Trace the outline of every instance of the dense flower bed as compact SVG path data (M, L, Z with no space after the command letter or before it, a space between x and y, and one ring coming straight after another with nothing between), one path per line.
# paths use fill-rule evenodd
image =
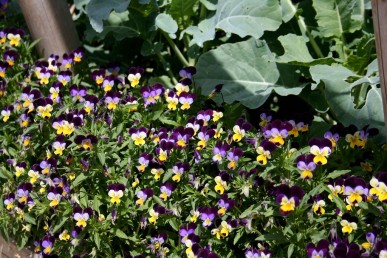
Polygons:
M275 112L260 113L260 124L251 124L246 116L230 122L230 108L214 105L210 100L211 96L201 96L194 83L195 68L189 67L181 70L179 83L169 90L160 84L149 85L143 67L132 67L125 74L117 67L107 69L95 68L90 71L84 61L83 48L61 57L53 56L46 61L32 61L23 31L16 29L2 29L0 33L1 50L0 73L1 143L0 169L2 205L0 209L0 227L3 235L17 240L20 247L34 242L35 252L47 257L235 257L242 255L246 257L387 257L386 224L387 172L382 172L385 168L386 148L367 139L374 133L373 129L335 126L316 137L310 131L315 126L311 118L277 119ZM212 94L221 94L222 86L218 85Z

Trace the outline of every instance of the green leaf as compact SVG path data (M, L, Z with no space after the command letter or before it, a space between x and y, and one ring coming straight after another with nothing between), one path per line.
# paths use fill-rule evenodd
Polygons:
M189 17L194 15L194 7L197 1L195 0L173 0L170 5L170 10L169 8L168 13L176 20L178 20L180 18L187 19L184 17Z
M173 218L168 221L171 226L175 231L179 231L179 227L178 222L176 218Z
M163 13L160 13L156 18L155 23L158 28L169 34L169 36L173 39L177 38L176 37L175 33L176 33L178 29L178 25L176 21L173 19L171 15Z
M199 0L208 10L212 11L216 10L217 6L217 0Z
M256 238L255 240L258 241L274 241L272 240L282 242L286 240L283 234L275 233L271 233L263 235L262 235Z
M120 238L125 239L129 239L129 237L121 230L117 228L115 230L114 228L115 235Z
M102 151L100 151L97 153L98 159L101 165L105 165L105 153Z
M233 243L235 245L237 244L239 240L242 236L244 234L244 230L243 229L239 229L234 238Z
M258 1L254 0L239 0L237 5L234 0L219 0L217 10L215 16L215 28L224 30L227 34L234 33L241 37L251 36L258 39L263 35L264 31L274 31L278 29L282 22L282 12L278 1L268 0L262 0Z
M346 206L343 200L337 196L333 194L331 194L331 192L327 186L326 185L322 185L322 186L326 192L327 192L332 195L333 200L336 204L339 209L344 212L345 210L346 212Z
M164 183L169 180L172 176L173 175L173 171L172 169L168 169L166 173L164 174L162 182Z
M192 40L191 40L189 45L191 46L195 44L199 46L199 47L203 47L204 42L212 40L215 38L215 37L214 17L210 17L212 18L202 20L197 26L190 26L181 33L186 33L193 36Z
M371 88L368 92L364 106L359 109L355 108L355 104L352 96L351 95L352 88L351 83L347 82L346 79L351 76L356 76L355 74L345 67L337 65L337 66L318 65L310 68L310 72L314 81L318 84L322 81L325 86L325 96L330 107L336 116L338 120L346 126L353 124L360 129L366 125L368 125L372 128L377 128L379 131L379 135L374 139L377 140L385 139L384 117L383 110L382 98L380 89L373 86Z
M24 213L24 217L23 217L25 221L31 224L36 225L36 219L32 217L29 213Z
M168 119L163 116L161 116L157 119L159 119L159 121L165 124L176 126L180 126L180 124L175 121Z
M1 178L9 180L13 178L13 177L12 173L8 171L5 167L0 167L0 178Z
M295 245L293 243L291 244L290 244L288 248L287 253L288 258L292 257L292 253L293 255Z
M282 19L285 23L289 21L296 13L297 9L293 4L291 0L281 0L282 18Z
M101 249L100 248L101 241L100 236L98 233L94 233L93 239L94 237L94 243L96 244L97 248L97 249Z
M117 12L120 13L125 11L128 7L131 0L111 0L107 1L95 0L90 0L86 8L87 14L89 18L91 26L92 26L95 31L99 32L99 33L103 31L103 22L104 18L106 20L113 9Z
M329 174L327 178L331 178L334 179L340 177L340 176L348 173L352 170L336 170L330 173Z
M76 187L77 186L86 179L89 178L83 173L82 173L78 175L72 183L72 187Z
M322 1L318 0L313 0L313 6L316 11L316 16L317 22L319 26L318 28L320 32L323 37L330 37L334 36L340 38L344 33L349 32L353 32L360 29L362 25L362 21L357 18L359 17L353 17L354 8L357 0L326 0Z
M254 204L252 205L242 212L243 213L239 215L239 218L244 218L250 216L250 215L258 213L259 207L260 209L260 204Z
M60 221L60 222L56 224L52 231L54 233L55 233L62 228L63 225L67 222L69 218L65 217L63 217Z
M279 62L286 63L294 61L302 62L306 63L311 62L314 60L310 54L306 44L309 40L306 37L293 34L286 34L288 35L278 37L278 39L281 43L284 48L285 52L285 54L277 58L276 61Z
M82 207L84 208L88 207L88 192L83 188L81 188L79 192L80 193L79 197L79 201Z
M199 59L197 66L197 73L194 78L196 83L202 90L202 94L207 95L211 93L214 89L215 85L223 84L222 93L225 102L230 104L235 101L239 101L248 108L253 109L263 105L273 90L282 95L293 94L298 94L304 85L296 85L282 84L285 80L280 79L280 74L275 63L268 61L268 56L272 55L266 43L262 41L257 41L253 39L249 40L232 44L225 44L202 55Z

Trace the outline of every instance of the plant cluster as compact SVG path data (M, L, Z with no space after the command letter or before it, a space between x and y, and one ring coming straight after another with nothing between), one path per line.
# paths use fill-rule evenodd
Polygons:
M387 251L386 230L387 172L385 172L386 148L372 141L375 130L367 127L361 129L336 125L320 133L311 132L320 125L310 117L279 118L271 111L261 112L259 124L252 124L246 115L233 120L232 105L216 105L210 98L223 95L222 85L217 85L209 96L202 96L195 84L195 67L187 67L179 71L179 81L171 88L149 82L142 67L133 67L123 72L117 67L88 69L82 47L60 57L52 55L48 60L34 61L29 52L31 46L22 30L11 28L0 30L1 143L0 168L1 187L0 230L4 237L16 239L20 247L33 243L35 252L44 257L233 257L241 256L249 257L385 257Z

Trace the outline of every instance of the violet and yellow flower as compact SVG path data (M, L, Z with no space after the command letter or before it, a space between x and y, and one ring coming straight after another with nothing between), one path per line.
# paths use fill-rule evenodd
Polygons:
M0 62L0 78L5 78L6 72L8 65L8 64L1 61Z
M172 150L175 145L175 142L171 140L162 139L159 144L159 147L156 148L156 152L159 162L162 163L167 160Z
M177 109L177 105L179 102L179 101L178 97L174 91L170 90L166 92L166 94L165 98L168 105L167 106L168 109L171 110L175 110Z
M108 194L110 198L111 196L110 202L114 204L120 204L121 200L122 196L123 197L125 189L125 186L122 184L110 184L108 190L109 190Z
M4 205L5 205L7 210L9 211L13 209L15 200L15 194L13 193L9 193L4 200Z
M49 206L54 208L59 205L60 202L62 198L63 188L61 187L50 187L48 191L48 192L47 196L46 196L48 200L50 200Z
M174 140L175 144L175 147L179 149L185 149L187 146L191 137L193 136L194 132L192 128L185 128L181 126L175 128L170 138L170 139Z
M232 226L225 221L222 221L218 228L215 228L211 230L211 234L216 236L217 239L222 239L227 237L232 230Z
M199 141L196 148L197 150L201 150L205 148L207 145L207 141L208 143L209 139L213 137L215 133L215 130L213 129L207 129L207 127L202 127L202 129L197 135L197 139L198 137Z
M19 162L14 166L15 170L15 176L18 177L19 177L24 174L26 167L26 163L24 162Z
M370 250L375 247L376 241L376 237L374 233L373 232L369 232L366 234L366 238L367 242L365 242L361 245L364 249L369 250Z
M236 142L238 142L242 140L245 136L247 131L249 131L252 127L252 125L244 120L243 118L239 118L236 123L236 124L233 128L234 135L233 133L232 137L232 140Z
M18 47L20 44L21 38L20 34L18 34L8 33L7 36L8 41L9 39L9 43L11 46Z
M167 182L165 183L160 187L160 191L161 193L159 197L164 201L168 201L167 200L171 195L173 191L176 188L170 183Z
M309 179L313 178L313 172L316 168L316 163L314 163L313 158L314 160L314 155L310 154L308 155L300 155L296 160L297 164L297 168L301 171L301 178L304 179Z
M56 128L56 132L58 135L62 135L68 136L70 135L74 132L75 128L75 124L66 120L65 120L63 116L54 119L52 126L55 130Z
M262 165L266 165L268 160L271 159L271 153L275 150L277 146L272 142L266 139L265 139L261 141L260 146L258 146L256 150L258 155L256 159L258 163L259 163Z
M72 55L70 55L66 53L64 53L62 57L62 64L65 68L66 69L68 70L71 69L73 61L73 59Z
M342 216L342 219L340 223L342 227L342 231L345 235L345 233L351 234L353 231L357 230L357 224L358 220L357 217L351 215L347 213Z
M2 110L1 113L3 122L7 122L9 119L11 115L11 111L13 110L13 106L11 106L13 105L9 106Z
M78 146L83 148L85 150L92 150L95 145L97 145L98 141L97 137L93 135L86 135L88 136L81 135L77 135L74 139L74 141Z
M102 85L103 81L104 82L106 71L105 69L96 69L98 70L94 70L91 75L92 78L98 86Z
M243 150L240 148L234 146L227 154L227 158L229 162L227 165L227 166L230 170L234 170L237 166L237 165L239 158L243 156Z
M8 50L3 53L3 60L11 67L15 65L15 63L19 57L20 56L18 52L14 50Z
M196 120L202 120L203 122L202 126L207 126L208 122L210 121L214 111L210 109L206 110L202 110L198 112L196 116Z
M40 71L38 76L39 82L42 85L46 85L48 84L52 74L54 73L52 71L45 68L42 68Z
M107 92L104 102L107 106L108 110L115 110L120 102L120 97L122 96L118 93Z
M149 198L153 196L153 190L150 188L144 188L136 193L136 195L138 199L135 204L140 206L143 205L145 201Z
M227 194L223 194L220 199L217 203L219 207L219 209L217 212L218 215L221 216L225 215L225 213L229 210L233 209L235 206L235 200L233 199L229 199Z
M224 179L219 175L220 176L216 176L214 180L215 180L215 184L216 184L214 189L215 189L216 192L222 195L227 188L228 188L227 183L227 181L226 180L222 180Z
M131 138L136 146L142 146L146 143L145 140L147 136L148 130L148 129L144 127L139 127L141 128L131 128L129 129L129 133L131 136Z
M58 238L63 241L67 241L70 240L70 236L71 237L67 230L62 231L59 235Z
M28 175L30 179L30 183L33 184L39 180L40 178L40 174L38 170L32 169L30 171L29 169Z
M49 98L41 98L34 101L34 105L36 108L38 116L42 117L43 118L49 118L51 117L51 113L53 110L53 101Z
M290 187L287 185L283 184L279 186L275 189L276 195L276 201L280 206L280 213L283 215L287 215L293 212L295 209L299 204L304 195L304 191L298 186L294 186Z
M312 243L308 243L306 247L307 251L308 258L328 258L329 252L329 241L324 239L322 239L317 243L317 247L316 245Z
M191 222L191 223L181 225L180 229L179 230L179 234L181 238L181 241L184 245L186 241L187 241L190 234L194 234L196 228L196 224Z
M69 88L70 93L73 98L73 101L84 102L85 98L84 100L85 95L86 97L87 91L86 87L81 85L79 86L78 86L74 84Z
M49 174L52 167L55 168L56 168L57 164L57 160L53 158L49 158L46 160L44 160L40 162L39 166L42 170L42 174L45 175Z
M181 83L177 83L174 88L178 97L179 95L180 97L181 93L186 92L184 93L189 93L189 86L185 85L184 85Z
M84 51L83 47L80 47L78 48L72 52L73 60L76 63L82 62L81 61L84 55L85 49Z
M155 84L152 86L145 86L140 89L140 93L141 93L143 98L145 107L149 105L153 105L156 104L157 101L164 92L165 90L163 85L159 84Z
M317 138L313 138L309 140L310 152L310 153L314 155L313 162L314 162L318 165L324 165L327 163L327 159L331 153L332 148L332 144L330 140L323 138L321 139Z
M152 168L151 170L151 174L155 175L154 176L155 181L156 180L160 180L162 174L163 176L164 172L165 172L163 168Z
M261 113L260 116L261 121L259 122L259 126L262 126L260 127L264 128L266 127L268 123L272 121L272 116L268 114L264 113Z
M139 158L138 160L139 166L138 164L137 168L140 172L144 172L146 168L147 168L149 164L152 160L153 158L153 154L142 153Z
M71 79L71 75L72 75L71 71L62 71L58 73L57 78L58 82L60 83L64 86L66 86L69 82L70 84Z
M152 236L150 240L151 243L150 247L153 252L155 252L161 249L161 250L163 249L162 245L164 244L168 237L166 233L162 233L155 236ZM160 253L157 253L159 258ZM164 257L166 256L162 256L160 257Z
M46 235L43 239L41 245L43 249L42 252L44 255L48 255L51 254L54 245L55 239L55 237L51 235Z
M300 133L309 131L308 130L308 124L306 124L303 122L299 122L297 123L293 120L289 120L288 122L292 125L292 129L288 132L289 135L293 135L294 137L298 137Z
M128 112L134 112L138 110L138 103L139 105L137 98L133 96L127 96L123 101L123 105L124 103L127 107L128 105Z
M263 128L264 136L265 138L274 143L281 146L285 143L285 139L287 138L292 128L292 125L288 122L279 120L275 120L269 123L265 126L267 127Z
M141 76L144 72L144 69L141 67L133 67L129 68L129 69L127 78L130 83L131 88L132 87L135 87L140 84L139 83L141 78Z
M314 213L315 214L320 216L321 215L325 214L325 210L326 202L322 199L321 195L316 195L318 196L313 197L313 202L312 209Z
M222 142L220 141L218 141L215 146L213 150L214 157L213 155L212 160L217 163L221 164L224 157L226 157L226 154L230 147L228 143L222 144Z
M340 137L338 133L334 133L330 131L324 133L324 138L330 140L332 144L332 150L336 147L337 143L338 142Z
M64 151L66 147L66 143L63 135L58 135L56 138L55 142L52 145L53 150L54 148L54 154L59 155L59 156L63 155L63 151Z
M345 140L349 143L351 148L364 148L367 142L368 138L368 133L367 133L363 130L359 131L357 131L353 134L347 134L345 138Z
M99 100L98 97L97 97L93 95L86 95L85 98L85 102L83 103L84 105L84 109L87 114L89 114L96 109L96 104L97 104Z
M379 201L383 202L387 202L387 172L378 172L375 177L374 177L370 180L370 184L372 188L370 190L370 194L377 197Z
M87 208L83 209L80 207L75 207L73 210L73 217L76 222L76 226L83 228L84 228L87 226L87 222L93 215L93 211L91 208Z
M343 194L347 197L346 201L352 206L356 204L361 202L367 198L369 191L369 190L366 183L363 179L358 177L353 176L345 180L344 185L344 189Z
M199 208L200 215L200 219L201 219L203 223L202 224L204 227L208 227L212 225L213 220L215 219L215 215L217 214L217 210L216 207L201 207L203 208Z
M174 175L172 176L172 180L175 182L180 182L181 178L184 173L185 172L189 171L190 167L189 163L185 162L179 162L175 164L172 169Z
M191 106L194 101L194 100L196 97L196 95L191 93L191 94L186 92L182 92L179 96L179 102L182 106L179 108L182 110L188 110Z
M37 99L41 98L42 95L40 91L36 89L32 89L31 91L31 87L27 86L28 87L23 88L23 90L20 98L23 103L23 107L31 109L30 106L33 105L33 101ZM32 109L33 111L33 108Z
M148 219L151 224L156 224L159 217L159 213L152 208L149 211L149 215L150 217Z
M31 135L29 134L25 134L24 136L23 134L21 140L23 147L28 147L30 145L31 139Z
M109 75L105 77L102 84L102 87L105 93L110 92L114 86L115 84L116 76L112 75Z

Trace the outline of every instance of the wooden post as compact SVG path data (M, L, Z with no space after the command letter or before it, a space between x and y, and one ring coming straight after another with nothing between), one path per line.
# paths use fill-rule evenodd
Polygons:
M51 54L55 54L61 56L65 53L69 53L76 49L80 44L79 38L73 21L70 14L68 5L66 0L18 0L19 5L24 16L31 35L33 40L40 39L42 40L37 44L39 54L47 59Z
M377 53L378 63L380 78L381 90L383 105L385 126L386 133L387 131L387 89L387 30L387 0L372 0L372 12L374 28L375 36L375 41Z

